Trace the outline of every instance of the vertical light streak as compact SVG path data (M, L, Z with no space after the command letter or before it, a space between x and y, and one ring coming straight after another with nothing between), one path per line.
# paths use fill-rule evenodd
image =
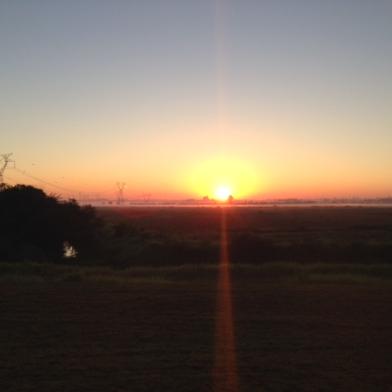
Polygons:
M227 230L226 207L221 207L221 239L220 258L218 272L217 297L217 301L215 333L215 353L213 373L214 389L215 392L239 392L239 386L236 355L233 312L231 278L230 273L230 264L228 248L228 235ZM221 151L225 151L225 142L227 138L228 121L227 86L227 68L226 21L227 15L225 5L225 0L215 0L216 10L216 56L217 100L217 126L220 136Z
M239 392L239 383L237 365L235 339L231 281L230 264L228 248L227 220L226 215L226 208L222 206L221 225L221 240L220 257L218 273L217 298L216 320L215 331L215 359L213 372L214 384L214 392Z

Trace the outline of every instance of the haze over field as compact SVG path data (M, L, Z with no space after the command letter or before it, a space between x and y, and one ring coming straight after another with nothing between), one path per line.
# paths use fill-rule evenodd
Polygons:
M194 1L108 2L88 0L84 1L51 2L43 1L1 1L0 8L0 153L13 152L18 170L9 168L4 179L10 183L23 182L43 186L50 191L59 191L34 179L39 178L67 189L112 196L117 181L127 182L126 195L134 198L146 192L157 198L217 197L231 193L237 198L291 197L384 196L392 194L391 126L392 78L392 3L388 1L220 1L204 0Z

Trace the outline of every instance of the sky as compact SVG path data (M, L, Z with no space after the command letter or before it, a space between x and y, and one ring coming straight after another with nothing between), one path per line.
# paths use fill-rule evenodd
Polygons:
M154 198L198 198L208 194L212 198L219 187L228 187L236 198L391 196L392 192L392 1L374 0L286 0L197 0L133 1L67 0L0 0L0 153L12 152L16 167L6 171L5 178L8 183L26 182L66 196L79 193L112 197L116 192L116 182L126 182L125 197L136 198L148 193Z

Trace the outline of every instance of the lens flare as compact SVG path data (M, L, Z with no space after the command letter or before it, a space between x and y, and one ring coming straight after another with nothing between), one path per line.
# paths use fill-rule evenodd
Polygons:
M215 341L215 355L213 372L214 386L214 392L239 392L239 376L237 366L237 359L235 337L235 321L232 297L232 291L230 261L228 247L228 238L226 218L226 209L222 209L221 224L221 250L218 274L217 299Z

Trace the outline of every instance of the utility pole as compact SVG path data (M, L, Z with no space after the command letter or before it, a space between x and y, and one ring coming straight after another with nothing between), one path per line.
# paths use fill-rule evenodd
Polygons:
M124 202L124 190L126 183L124 182L117 182L117 190L118 188L117 195L117 204L120 205Z
M10 159L12 153L8 153L6 154L1 154L1 161L2 163L0 169L0 187L4 186L4 173L9 163L14 162L14 161Z

